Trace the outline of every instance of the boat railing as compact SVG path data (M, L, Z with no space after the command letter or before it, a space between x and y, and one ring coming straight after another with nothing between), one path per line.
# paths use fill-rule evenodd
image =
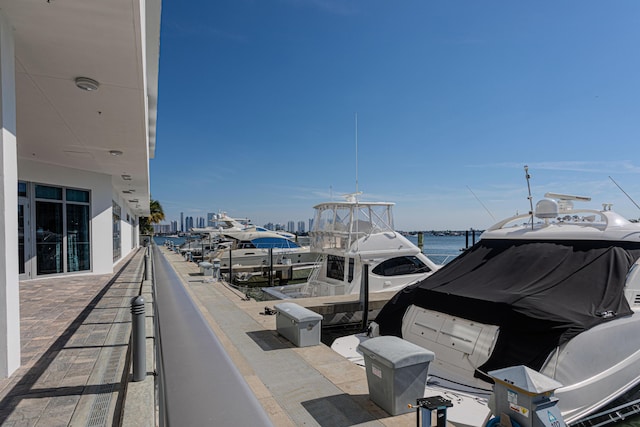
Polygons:
M326 254L319 253L315 261L316 268L314 268L308 278L306 283L308 288L309 284L317 280L321 272L321 268L319 268L323 265Z
M527 219L530 224L533 218L538 218L538 223L542 225L552 223L558 224L571 223L578 223L601 228L604 224L604 229L608 224L609 220L605 212L591 209L576 209L570 212L560 214L554 218L541 219L530 214L522 214L513 216L505 219L491 226L487 231L494 231L500 229L507 228L507 226L512 226L523 225L514 223ZM599 222L595 219L599 217Z
M425 253L425 257L426 256L433 262L438 265L442 266L448 263L454 259L458 256L458 254L452 255L454 254L441 254L429 253Z
M156 336L159 426L197 425L238 425L269 426L273 425L266 413L195 304L188 294L181 280L160 250L152 250L154 306Z

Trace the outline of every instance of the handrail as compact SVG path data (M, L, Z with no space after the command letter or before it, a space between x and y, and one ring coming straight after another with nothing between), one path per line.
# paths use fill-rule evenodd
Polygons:
M602 211L590 209L574 209L573 211L558 213L557 217L554 222L562 224L563 223L569 223L569 221L579 214L583 214L587 213L600 216L600 221L604 223L606 228L609 222L609 219ZM531 214L522 214L513 216L505 219L493 225L485 231L493 231L504 228L508 224L526 218L531 218ZM583 221L573 221L576 222L583 222L589 225L594 223L591 221L585 222L583 218L577 218Z
M187 293L179 277L166 259L157 248L153 252L153 271L157 348L158 356L157 361L160 426L250 426L272 426L270 419L192 300Z

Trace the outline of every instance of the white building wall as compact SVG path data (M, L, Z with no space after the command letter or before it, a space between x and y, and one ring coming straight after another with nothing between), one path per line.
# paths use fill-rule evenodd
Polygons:
M113 273L113 264L119 260L113 260L112 201L115 200L122 208L122 221L121 225L122 245L122 258L131 252L131 231L126 222L126 205L123 199L114 195L111 176L102 174L61 167L28 160L18 159L18 174L19 180L30 182L91 190L91 235L92 273Z
M126 257L131 251L138 246L137 243L136 222L137 222L136 218L129 209L124 198L117 193L115 191L112 195L113 200L121 207L121 247L122 257Z
M130 219L127 222L127 214L130 218L131 213L127 210L122 219L122 228L121 226L122 233L122 253L124 257L131 249L131 228Z

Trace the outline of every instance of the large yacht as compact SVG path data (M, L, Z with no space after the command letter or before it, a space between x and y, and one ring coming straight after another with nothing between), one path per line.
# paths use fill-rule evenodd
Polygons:
M454 402L447 419L455 425L483 426L490 414L492 387L488 373L511 366L527 366L563 385L554 392L566 424L600 425L640 409L640 402L633 394L640 384L640 233L640 224L630 222L613 211L610 204L604 204L602 209L576 209L573 203L591 201L588 197L547 193L530 214L511 217L487 229L477 244L431 276L400 291L384 306L370 328L370 335L394 335L433 351L436 359L430 365L426 392L446 396ZM356 345L369 337L362 335L341 338L334 342L333 349L357 362Z
M312 274L307 283L267 288L262 289L270 298L280 299L354 294L359 295L364 282L363 270L367 269L366 284L369 292L394 291L427 277L440 267L421 252L419 248L402 235L394 230L393 213L394 202L367 202L358 200L356 195L348 195L345 201L332 201L319 204L314 207L315 214L310 236L312 253L321 255L318 261L320 265Z

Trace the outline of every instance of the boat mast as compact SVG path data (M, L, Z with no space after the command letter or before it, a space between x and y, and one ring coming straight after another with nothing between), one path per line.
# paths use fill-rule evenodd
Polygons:
M528 167L526 164L524 167L528 190L528 198L530 205L530 209L529 213L531 218L531 225L532 231L534 228L534 216L532 198L530 184L530 178L531 178L528 172Z
M356 250L358 250L359 235L358 232L359 232L358 227L359 223L358 218L359 218L358 195L358 140L358 133L357 112L354 113L355 125L355 202L354 211L351 218L355 220L356 229L355 227L356 245Z
M356 196L357 198L358 190L358 129L357 116L357 112L354 113L355 117L355 190Z

